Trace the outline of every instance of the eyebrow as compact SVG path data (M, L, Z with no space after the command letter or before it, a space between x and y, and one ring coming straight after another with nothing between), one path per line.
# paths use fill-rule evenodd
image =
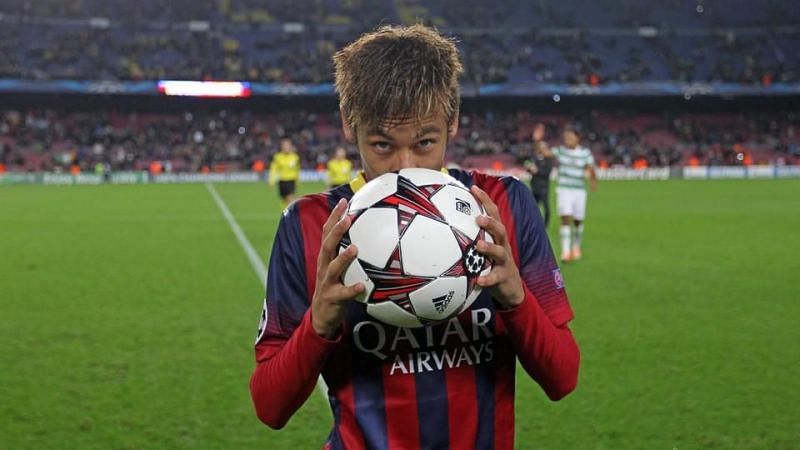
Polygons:
M367 133L367 136L377 135L387 140L392 140L392 137L387 134L380 129L376 128Z
M438 126L432 125L423 127L415 136L414 139L418 139L421 137L430 133L434 133L441 134L441 130ZM375 128L366 135L376 135L380 136L385 139L390 140L394 139L382 130L378 128Z
M415 137L415 139L417 139L421 137L430 133L441 133L441 129L437 126L433 125L428 125L430 126L423 127Z

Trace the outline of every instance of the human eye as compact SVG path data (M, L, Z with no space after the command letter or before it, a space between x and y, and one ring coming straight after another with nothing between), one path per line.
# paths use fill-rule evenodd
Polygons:
M381 153L388 153L391 149L391 144L385 141L375 141L370 143L370 145L376 152Z
M420 141L419 141L417 145L419 149L425 150L432 149L436 142L434 139L424 139Z

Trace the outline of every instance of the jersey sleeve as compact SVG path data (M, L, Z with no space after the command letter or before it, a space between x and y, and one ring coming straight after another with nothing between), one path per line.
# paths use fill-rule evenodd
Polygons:
M576 388L581 353L567 324L573 316L558 268L538 209L529 190L517 179L510 177L493 180L487 177L486 182L487 192L497 205L508 234L508 238L524 285L525 297L522 303L513 308L498 311L498 316L522 366L531 378L535 380L552 400L561 399Z
M593 156L593 154L591 150L587 148L587 152L586 163L587 166L594 167L595 165L595 160Z
M272 346L261 345L269 342L273 344L288 340L303 318L310 301L305 277L306 273L303 237L298 216L297 203L288 208L281 218L274 241L269 264L266 292L256 344L256 357L259 362L269 356L263 351Z
M516 178L505 178L507 188L508 206L513 216L514 235L519 258L518 265L523 282L537 300L540 306L556 326L561 326L571 320L574 315L569 303L562 276L557 264L540 212L528 188Z

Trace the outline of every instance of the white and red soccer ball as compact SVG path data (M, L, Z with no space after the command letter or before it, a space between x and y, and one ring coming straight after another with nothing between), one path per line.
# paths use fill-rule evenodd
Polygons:
M480 204L463 184L446 173L425 169L413 168L385 174L364 185L350 200L347 213L352 218L352 225L340 244L340 252L353 242L358 248L358 255L345 272L343 280L347 286L361 281L367 287L357 299L366 304L367 313L386 324L402 327L418 327L447 320L468 308L481 292L476 278L491 271L491 261L476 251L477 240L492 242L491 236L476 224L476 218L485 212Z

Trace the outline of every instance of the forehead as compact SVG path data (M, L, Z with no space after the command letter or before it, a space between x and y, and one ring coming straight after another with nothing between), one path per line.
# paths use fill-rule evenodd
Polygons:
M444 114L434 114L421 119L416 119L386 120L375 126L365 130L367 135L380 135L390 137L397 137L410 135L412 136L436 132L445 132L447 128L447 120Z

